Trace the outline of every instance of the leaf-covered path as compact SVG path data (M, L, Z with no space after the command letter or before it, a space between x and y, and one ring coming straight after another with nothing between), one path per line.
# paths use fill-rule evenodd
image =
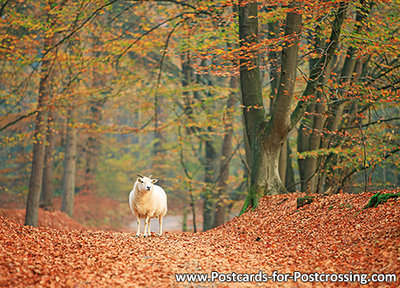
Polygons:
M165 233L162 237L138 238L131 233L96 231L62 230L50 228L36 228L24 227L0 215L0 287L232 287L266 287L268 283L184 283L176 282L175 273L209 273L214 270L223 273L257 273L261 270L265 273L292 273L297 270L306 273L394 273L400 277L400 201L395 199L375 208L360 211L372 194L367 193L358 195L341 194L320 198L313 203L297 210L296 199L300 194L281 195L263 198L258 209L247 213L218 228L206 232L194 233ZM290 281L286 283L280 283L279 287L322 287L331 286L342 287L345 283L306 283ZM366 287L398 287L399 283L371 283ZM351 283L348 287L359 287L360 283ZM272 288L277 284L268 282Z

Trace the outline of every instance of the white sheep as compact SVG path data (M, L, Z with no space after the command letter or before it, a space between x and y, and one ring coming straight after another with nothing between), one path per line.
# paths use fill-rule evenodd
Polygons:
M152 175L148 177L143 176L138 174L139 177L135 183L133 188L129 196L129 202L132 213L137 217L138 228L136 236L140 236L140 219L145 217L144 237L150 236L150 219L158 217L159 221L159 236L163 235L162 234L162 221L167 211L167 197L165 191L159 185L153 185L159 180L155 179L151 179Z

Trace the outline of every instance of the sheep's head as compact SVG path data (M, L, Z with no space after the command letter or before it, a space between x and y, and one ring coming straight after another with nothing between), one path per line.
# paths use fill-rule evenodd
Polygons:
M144 190L149 191L151 191L153 187L153 184L157 182L159 180L155 179L151 179L152 175L151 175L148 177L143 176L140 174L138 174L139 178L137 179L138 185L139 190L144 191Z

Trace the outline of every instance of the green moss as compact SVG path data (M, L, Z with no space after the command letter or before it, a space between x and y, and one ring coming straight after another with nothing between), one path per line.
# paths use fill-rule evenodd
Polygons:
M388 199L392 198L396 198L400 197L400 192L396 193L381 194L379 191L378 193L377 193L371 197L369 201L363 209L372 208L372 207L376 207L381 204L386 203Z

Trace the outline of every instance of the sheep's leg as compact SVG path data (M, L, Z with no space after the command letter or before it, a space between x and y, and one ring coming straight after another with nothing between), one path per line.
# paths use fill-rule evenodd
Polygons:
M137 217L137 222L138 226L136 236L139 237L140 235L140 231L141 229L140 224L141 226L140 217Z
M150 231L149 223L150 221L150 217L148 215L145 220L144 236L144 237L151 236L147 233Z
M148 230L148 236L151 236L151 220L149 217Z
M162 236L162 224L163 216L159 216L159 236Z

